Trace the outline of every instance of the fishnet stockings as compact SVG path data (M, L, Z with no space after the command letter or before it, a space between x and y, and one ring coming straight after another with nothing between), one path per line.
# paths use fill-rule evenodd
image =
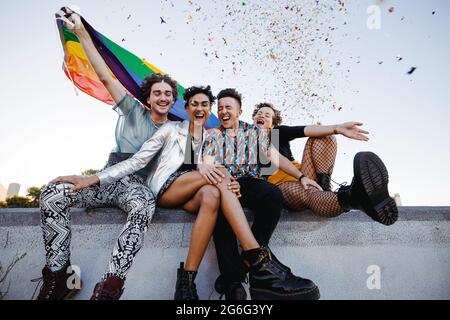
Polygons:
M284 195L284 205L288 210L295 211L301 211L307 208L311 209L315 213L321 216L330 217L334 217L340 215L343 211L338 202L337 195L336 193L329 191L305 190L299 182L285 182L278 186Z
M312 179L317 181L317 174L322 173L332 174L336 158L337 150L337 144L335 136L328 136L323 138L309 138L306 143L301 164L301 171L308 177Z
M278 186L284 195L284 204L287 209L294 211L300 211L308 208L318 215L328 217L334 217L340 215L344 210L340 207L336 193L329 191L319 191L315 189L305 190L299 182L285 182ZM308 177L317 181L317 174L322 173L326 173L331 175L336 157L337 149L337 143L334 136L329 136L324 138L309 138L305 146L301 166L301 171Z

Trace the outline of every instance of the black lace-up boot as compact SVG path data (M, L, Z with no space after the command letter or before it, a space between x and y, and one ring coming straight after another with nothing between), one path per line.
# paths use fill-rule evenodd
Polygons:
M268 299L281 300L315 300L319 299L320 295L318 287L311 280L302 278L294 275L289 268L281 263L272 253L268 247L263 247L242 252L242 257L249 268L250 292L252 300L264 300Z
M195 280L197 273L196 271L184 271L184 262L181 262L178 270L177 268L177 274L176 289L174 297L174 300L199 300L196 287Z
M381 159L375 154L371 152L358 152L354 159L354 177L350 186L341 186L337 192L339 205L345 210L357 209L363 211L374 220L385 225L392 225L398 218L398 209L394 200L389 196L388 187L388 181L389 181L387 169Z
M71 273L67 273L67 269L70 265L69 261L64 267L57 271L52 271L49 267L45 266L42 271L42 280L43 282L39 293L36 300L59 300L68 299L78 292L80 288L69 288L67 281L72 275Z
M317 183L322 187L323 191L331 191L331 175L326 173L318 173L317 176Z

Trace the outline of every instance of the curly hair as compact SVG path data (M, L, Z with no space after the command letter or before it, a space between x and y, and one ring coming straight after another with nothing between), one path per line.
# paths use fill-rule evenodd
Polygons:
M278 126L282 123L282 119L281 112L277 109L275 108L273 104L267 102L263 102L256 105L254 110L253 113L252 118L254 118L259 110L264 107L265 107L269 108L273 110L274 114L272 118L273 124L274 127Z
M153 73L152 74L146 77L143 82L141 86L141 91L142 97L141 101L147 103L147 100L151 93L152 86L157 83L165 82L171 86L172 90L173 99L176 100L178 96L178 83L168 75L167 74Z
M215 102L216 98L212 93L211 88L209 85L205 87L203 86L192 86L186 89L184 95L183 93L183 98L185 102L185 108L189 107L188 106L189 99L193 97L194 95L199 94L205 94L209 99L211 105Z
M236 89L232 88L227 88L222 90L218 93L217 98L219 100L226 97L230 97L236 99L239 103L240 108L242 105L242 96Z

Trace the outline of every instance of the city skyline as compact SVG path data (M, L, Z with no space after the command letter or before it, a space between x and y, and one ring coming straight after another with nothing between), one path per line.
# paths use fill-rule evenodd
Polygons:
M8 188L4 187L0 179L0 201L4 201L7 197L8 198L19 195L21 186L21 184L14 182L8 184Z

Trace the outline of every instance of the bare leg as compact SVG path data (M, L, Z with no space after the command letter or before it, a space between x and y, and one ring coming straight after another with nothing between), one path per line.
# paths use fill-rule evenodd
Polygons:
M158 204L163 207L180 207L186 203L195 196L196 193L204 186L209 184L198 171L192 171L184 174L177 178L170 186L167 190L161 197Z
M194 197L183 205L182 208L187 211L193 213L198 213L192 231L189 249L184 269L187 271L197 271L212 235L218 215L218 210L220 206L220 191L215 186L209 185L205 185L196 193Z
M244 212L237 196L228 189L228 185L231 181L228 173L225 169L221 169L226 177L221 182L216 185L220 192L221 198L221 208L225 216L241 244L244 250L259 248L259 244L254 237ZM200 188L208 183L199 172L193 171L185 174L176 179L166 192L162 196L159 201L159 204L164 207L174 207L181 206L191 199Z

